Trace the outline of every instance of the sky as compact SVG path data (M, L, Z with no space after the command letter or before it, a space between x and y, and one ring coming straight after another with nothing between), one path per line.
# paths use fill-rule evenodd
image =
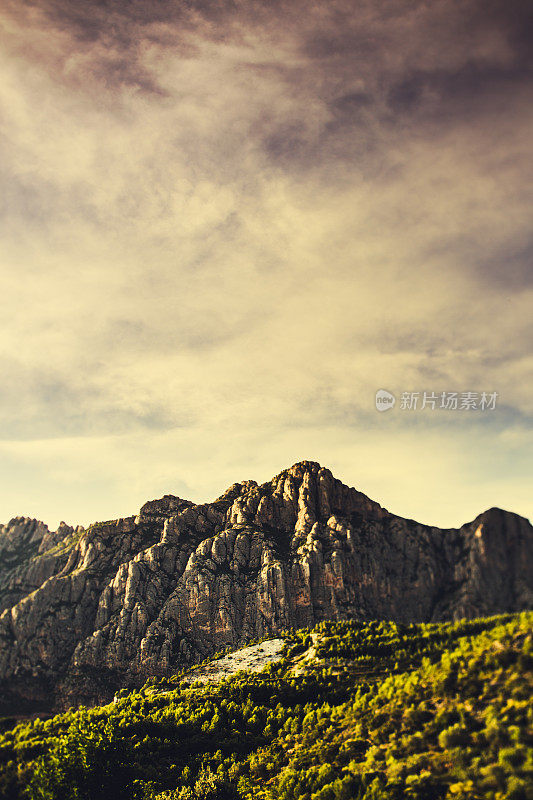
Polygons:
M0 0L0 522L18 515L77 525L134 514L146 500L168 493L201 502L215 499L233 482L251 478L262 482L303 458L315 460L395 513L439 526L458 527L492 505L532 518L533 370L532 105L532 5L526 0L271 0L202 2L195 0ZM477 408L421 408L423 393L477 392ZM378 413L374 393L381 388L394 393L396 405ZM495 408L480 409L481 392L497 393ZM402 394L419 392L417 408L402 408Z

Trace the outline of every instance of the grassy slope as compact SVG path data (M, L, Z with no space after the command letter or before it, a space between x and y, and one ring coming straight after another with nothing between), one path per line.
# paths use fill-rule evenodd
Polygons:
M532 612L485 620L437 625L398 626L393 623L323 623L313 630L288 634L284 659L255 674L240 673L217 684L180 686L180 678L149 683L110 706L68 712L49 720L24 723L0 737L0 796L7 798L115 800L138 798L220 800L242 797L252 800L308 800L481 798L533 800L532 666L533 660Z

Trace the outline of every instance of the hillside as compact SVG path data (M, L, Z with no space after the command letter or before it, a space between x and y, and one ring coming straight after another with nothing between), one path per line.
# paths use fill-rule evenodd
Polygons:
M9 800L109 800L257 800L382 800L460 798L498 800L529 800L533 795L533 711L530 703L533 687L533 613L444 624L400 625L390 622L329 622L285 635L284 653L258 673L249 671L221 677L216 662L160 681L152 679L136 692L121 691L109 706L72 710L46 721L36 720L6 731L0 740L1 796Z
M388 619L403 623L449 620L518 611L533 607L533 528L524 517L493 508L460 528L444 530L395 516L315 463L304 460L262 485L250 481L234 484L216 501L201 505L169 495L145 504L135 517L93 524L87 530L62 525L56 533L34 520L18 518L0 530L0 702L1 713L48 711L80 703L107 702L118 687L140 687L148 676L168 676L181 666L194 664L227 647L236 648L254 638L274 636L282 630L310 627L321 621Z

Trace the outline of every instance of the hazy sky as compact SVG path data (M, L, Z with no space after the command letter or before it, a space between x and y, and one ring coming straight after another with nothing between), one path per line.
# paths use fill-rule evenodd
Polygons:
M525 0L368 0L209 2L174 0L0 0L0 267L1 273L0 522L17 514L80 524L132 514L145 501L168 492L199 501L212 500L234 481L250 478L262 481L303 458L315 460L396 513L434 524L457 526L493 504L532 517L533 320L531 3ZM401 410L398 399L403 391L498 391L496 410ZM382 386L399 396L394 410L377 413L373 395Z

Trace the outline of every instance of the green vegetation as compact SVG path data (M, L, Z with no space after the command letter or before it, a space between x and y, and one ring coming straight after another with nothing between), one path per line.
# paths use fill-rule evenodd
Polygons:
M186 684L185 673L165 679L148 681L139 692L120 691L111 706L72 710L46 721L38 720L21 724L0 736L0 796L9 800L233 800L390 800L488 799L493 800L533 800L532 612L488 619L435 625L399 625L389 622L320 623L315 629L288 633L284 657L257 674L240 673L215 685Z
M71 551L86 532L86 531L82 529L80 530L75 530L66 537L47 550L42 553L38 554L37 558L62 555Z

